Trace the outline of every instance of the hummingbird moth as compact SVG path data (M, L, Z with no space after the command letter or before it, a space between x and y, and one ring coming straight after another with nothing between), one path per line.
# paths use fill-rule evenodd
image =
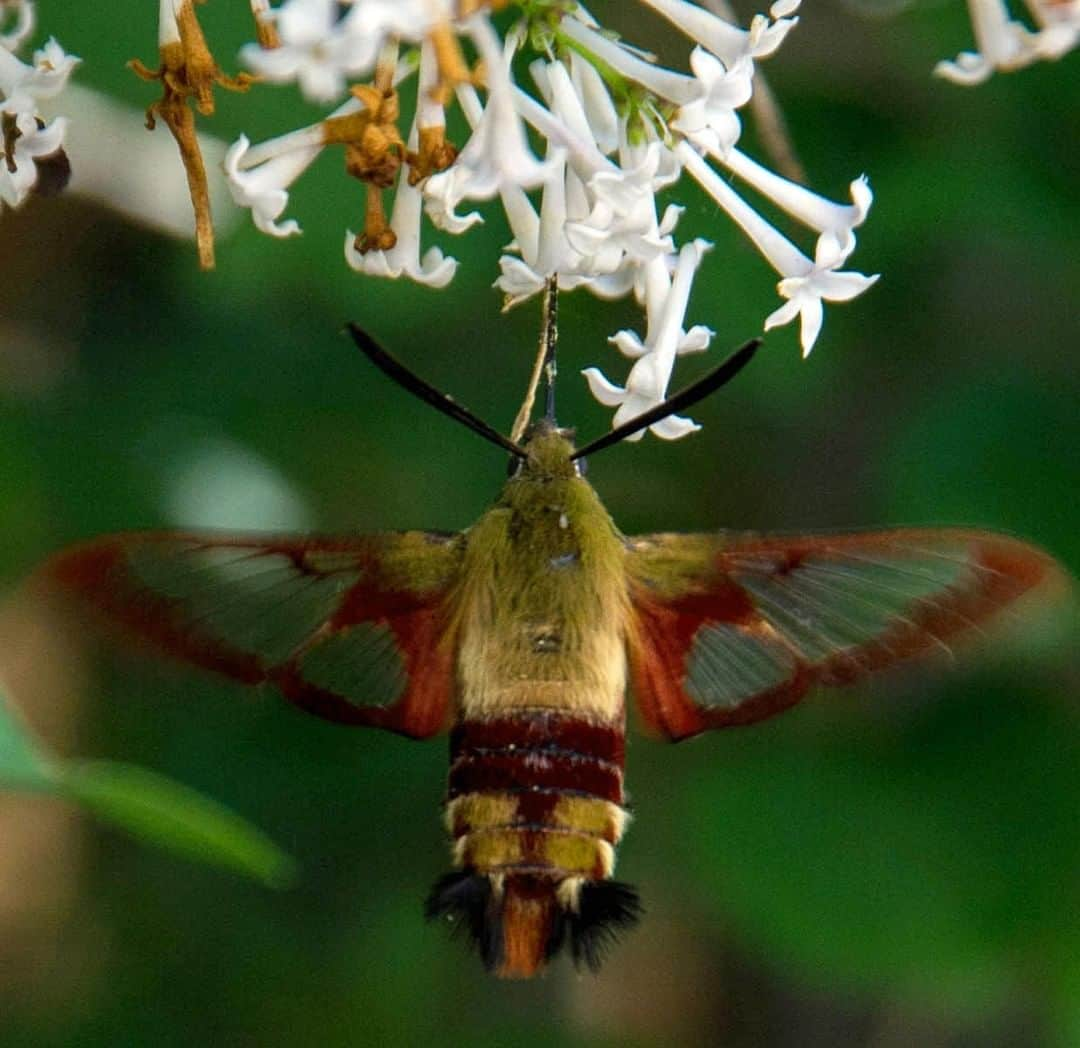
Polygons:
M413 531L332 538L156 532L111 535L60 553L43 568L49 581L82 597L99 613L172 655L251 685L271 683L296 706L340 724L377 727L422 740L449 729L450 769L444 810L455 869L437 882L425 905L429 917L447 916L471 938L486 966L504 977L531 977L562 949L594 970L614 933L636 922L640 905L632 887L612 879L616 848L627 823L623 786L626 693L631 690L645 724L670 741L767 718L793 705L817 685L841 685L907 658L937 649L1060 572L1054 560L1011 537L973 530L892 530L860 534L772 537L738 533L622 535L583 474L584 458L696 401L728 380L750 360L758 343L750 343L699 383L580 449L548 412L515 443L403 368L355 326L350 333L370 359L404 387L510 453L510 475L492 508L461 535Z

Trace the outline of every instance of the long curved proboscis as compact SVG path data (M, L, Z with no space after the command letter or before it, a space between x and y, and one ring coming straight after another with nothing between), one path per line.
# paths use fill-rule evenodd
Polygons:
M701 379L680 391L650 410L639 415L574 452L570 459L579 459L608 447L667 417L691 406L732 380L751 359L761 344L761 339L753 339L740 348L714 370Z
M403 388L447 416L461 423L474 432L519 458L528 457L525 449L500 433L447 395L436 389L407 368L380 346L362 329L354 323L348 323L347 329L357 346L377 368Z

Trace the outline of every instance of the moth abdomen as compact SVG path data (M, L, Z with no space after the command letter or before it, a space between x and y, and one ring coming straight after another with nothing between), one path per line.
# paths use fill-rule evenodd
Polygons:
M623 730L548 710L528 710L511 717L460 722L452 733L446 822L454 842L454 860L460 871L439 882L428 906L429 915L447 913L466 923L485 960L503 976L524 978L533 974L567 943L576 962L597 965L600 944L633 908L596 905L596 900L610 896L605 890L614 867L615 849L627 821L622 792ZM490 886L481 918L477 917L480 894L473 877L485 878ZM498 950L483 945L498 940Z

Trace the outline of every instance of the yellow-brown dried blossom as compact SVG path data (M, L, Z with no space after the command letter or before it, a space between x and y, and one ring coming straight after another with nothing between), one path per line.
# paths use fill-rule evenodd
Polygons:
M382 90L372 85L356 85L351 88L352 93L365 107L356 113L329 118L322 123L324 144L343 144L346 149L346 169L349 174L366 183L382 188L389 188L394 184L406 154L405 145L396 121L401 117L397 92L393 89Z
M364 230L356 237L355 247L361 254L373 250L388 250L396 244L396 236L387 222L382 192L395 184L406 157L406 148L398 126L400 107L397 91L392 88L369 84L352 86L351 92L364 106L360 111L327 119L321 124L324 144L342 144L345 148L345 165L347 173L365 184L367 195Z
M408 184L414 186L434 173L442 171L449 167L457 157L458 151L455 145L446 139L444 125L418 128L418 150L406 153L409 166Z
M136 58L127 64L142 80L162 82L164 95L146 109L146 127L153 131L158 118L164 121L177 143L185 169L195 215L197 243L201 268L209 269L214 267L213 229L206 172L195 129L195 119L190 104L192 99L202 115L212 115L214 111L213 88L216 84L229 90L246 91L257 78L244 72L233 78L223 73L211 54L196 16L192 0L182 0L175 11L179 39L164 41L159 48L161 63L155 71Z
M428 39L433 47L439 72L439 84L433 91L433 95L442 105L448 102L454 88L457 84L470 82L471 75L457 36L448 22L442 22L429 30Z
M354 249L362 255L372 251L387 251L396 246L397 236L387 220L383 198L383 190L368 183L367 189L364 230L354 238Z
M272 19L268 0L252 0L252 12L255 25L256 41L263 50L272 50L280 47L281 43L276 24Z

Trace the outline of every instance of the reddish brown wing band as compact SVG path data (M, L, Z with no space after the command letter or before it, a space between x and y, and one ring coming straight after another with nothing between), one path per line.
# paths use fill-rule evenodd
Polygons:
M933 649L947 650L950 639L970 630L1036 586L1064 576L1057 563L1036 548L1011 538L982 532L945 529L784 538L690 535L655 535L631 539L630 569L635 618L630 647L631 674L638 703L650 727L673 740L709 729L752 723L793 705L815 684L839 685Z
M43 580L59 589L76 593L104 616L174 657L224 674L245 684L274 683L292 703L330 721L383 728L413 737L428 737L445 727L450 699L453 659L444 635L442 601L458 569L460 548L455 538L418 532L326 539L238 537L176 532L111 535L58 554L43 567Z

